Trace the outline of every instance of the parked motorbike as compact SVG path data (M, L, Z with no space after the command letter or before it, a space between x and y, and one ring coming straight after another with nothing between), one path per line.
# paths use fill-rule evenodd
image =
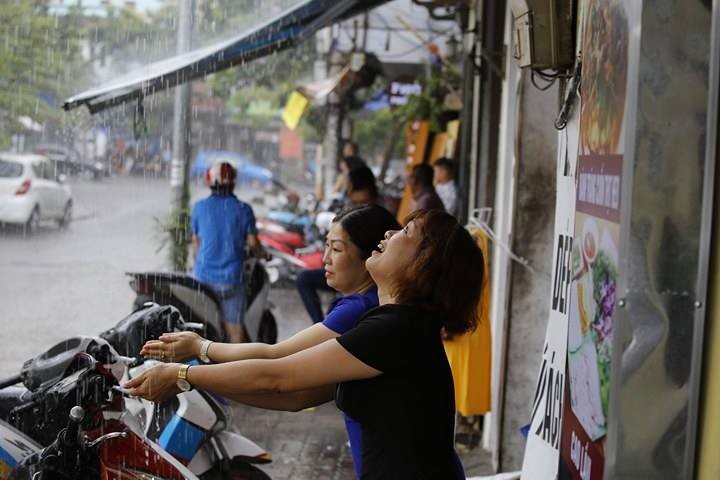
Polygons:
M222 464L232 464L236 476L241 471L250 470L257 476L247 478L266 478L262 472L253 469L251 465L271 462L270 454L247 438L226 428L231 422L231 412L227 404L220 398L198 390L191 390L159 404L132 397L125 400L127 410L136 417L145 434L174 456L183 460L196 475L203 475ZM136 355L147 340L156 339L164 332L186 330L199 330L203 325L184 322L177 308L169 305L148 304L122 320L114 327L100 334L122 355ZM158 362L150 360L142 361L138 359L129 368L126 379L135 377Z
M196 476L203 479L268 479L264 473L252 466L272 461L267 452L240 434L227 430L230 409L220 400L204 392L192 391L183 393L172 399L158 404L135 398L125 398L123 404L125 421L132 419L137 431L183 463ZM120 353L137 353L147 339L157 338L162 332L185 328L178 310L171 306L152 305L132 314L99 337L76 337L60 343L46 352L26 362L18 376L0 383L0 388L22 381L26 388L11 387L0 390L0 414L11 421L18 416L18 406L24 404L56 385L65 382L73 359L81 353L104 359L103 366L113 373L115 379L126 380L155 364L126 356ZM58 415L53 415L46 419L35 419L34 430L25 432L43 445L49 444L59 430Z
M272 257L268 262L266 267L269 275L274 279L274 283L294 283L297 274L304 269L314 269L322 267L323 248L322 244L316 243L310 245L296 246L299 242L292 238L295 233L283 231L273 231L276 227L267 228L267 224L263 224L263 228L258 229L258 238L263 247Z
M265 250L271 254L273 259L266 266L271 277L282 283L294 284L298 273L303 270L322 268L325 238L332 219L342 206L342 201L338 198L332 198L325 202L317 202L312 198L308 198L305 203L312 204L312 209L302 214L280 211L272 211L264 218L258 220L258 237Z
M13 396L5 392L4 405L14 400L15 404L0 427L1 444L12 443L16 448L14 454L5 458L11 462L0 477L16 480L53 480L57 479L108 480L160 478L177 480L198 478L180 462L147 438L134 423L132 418L124 415L123 395L118 387L117 372L112 366L118 364L107 343L86 338L71 339L67 344L76 346L66 351L60 344L55 349L64 351L63 362L41 362L32 364L36 367L43 365L49 368L28 368L27 361L20 376L23 380L39 387L36 391L16 389ZM82 351L71 352L81 346L94 352L98 358ZM56 376L61 363L66 366L58 381ZM52 355L44 357L50 361Z
M133 310L139 310L147 301L163 305L173 305L179 310L182 317L186 322L202 324L201 334L208 339L216 341L225 341L227 336L223 326L220 300L210 289L189 275L182 273L160 272L126 272L131 277L130 286L137 293L133 305ZM277 324L268 301L270 286L270 279L262 261L250 256L245 262L245 276L246 309L243 323L247 336L251 342L260 342L272 344L277 341Z

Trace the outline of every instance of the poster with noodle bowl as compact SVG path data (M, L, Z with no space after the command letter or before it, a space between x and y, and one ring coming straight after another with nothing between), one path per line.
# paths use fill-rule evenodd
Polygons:
M620 0L590 0L586 3L583 36L583 61L575 223L568 325L567 388L564 408L559 479L601 480L604 472L604 450L608 424L608 407L611 387L610 374L612 367L612 343L614 331L614 315L619 271L621 190L625 147L623 134L626 115L629 24L627 4Z

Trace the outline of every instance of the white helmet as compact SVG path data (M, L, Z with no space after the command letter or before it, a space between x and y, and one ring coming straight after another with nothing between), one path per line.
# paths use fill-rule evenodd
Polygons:
M237 174L236 170L230 163L223 161L217 161L210 166L206 172L205 177L206 184L211 188L215 187L235 185Z

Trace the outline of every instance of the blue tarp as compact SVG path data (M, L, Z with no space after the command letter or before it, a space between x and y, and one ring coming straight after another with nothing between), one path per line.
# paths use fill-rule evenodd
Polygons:
M353 16L387 2L389 0L307 0L263 24L226 41L147 65L116 80L68 98L63 105L63 109L70 110L85 104L92 114L112 106L121 104L186 82L293 46L303 41L320 29L340 20Z

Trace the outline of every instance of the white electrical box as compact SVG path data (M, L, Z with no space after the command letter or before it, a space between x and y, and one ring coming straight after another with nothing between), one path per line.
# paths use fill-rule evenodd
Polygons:
M514 56L518 61L520 67L529 67L535 69L559 69L570 66L574 63L574 44L575 20L577 8L577 0L511 0L511 9L513 16L513 50Z

